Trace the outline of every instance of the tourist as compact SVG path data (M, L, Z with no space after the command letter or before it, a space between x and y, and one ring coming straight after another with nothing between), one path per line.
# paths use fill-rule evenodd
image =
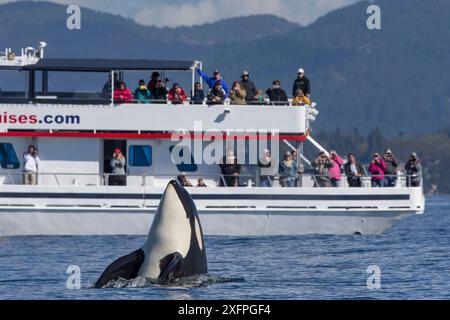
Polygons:
M331 150L330 153L330 160L332 165L328 170L330 181L332 187L340 187L341 177L341 168L343 165L343 159L339 156L335 150Z
M290 151L293 161L295 161L296 162L298 167L297 169L297 173L296 177L294 181L294 186L297 187L301 187L302 185L302 178L301 176L304 172L304 167L299 160L297 150L294 149Z
M139 85L137 89L135 90L134 97L139 103L150 103L151 96L151 92L150 91L147 87L145 82L146 81L142 79L140 80L139 81Z
M109 185L116 186L125 186L126 184L126 172L125 170L126 160L124 156L119 148L115 148L114 152L110 161L111 172L112 174L109 178Z
M412 152L408 161L405 166L406 173L407 177L407 186L410 187L416 187L420 186L421 181L422 177L422 165L415 152Z
M400 163L395 157L390 149L387 149L384 154L383 159L386 165L385 176L384 186L387 187L394 187L396 184L397 178L397 174L399 167Z
M28 148L27 152L23 154L24 164L24 176L23 180L25 185L36 185L37 183L37 174L39 166L40 160L38 156L38 152L34 145L30 145Z
M246 104L246 90L242 88L242 87L240 83L241 82L235 81L230 92L230 99L232 103L233 104L238 105L242 105Z
M222 87L221 81L217 81L213 88L209 90L207 97L209 103L212 104L223 104L226 97L226 94L223 88Z
M192 93L191 91L191 100L193 104L202 104L205 99L205 95L204 91L201 86L200 82L195 82L194 88L194 92Z
M150 91L153 97L155 95L156 87L157 84L160 79L160 73L155 71L155 72L152 73L150 81L148 83L147 87Z
M295 96L292 102L293 107L294 106L298 106L309 105L311 104L309 97L307 97L301 89L297 89Z
M259 160L258 158L259 179L259 186L262 187L272 187L273 183L273 175L268 174L268 172L272 166L272 160L270 150L264 148L262 156Z
M361 177L363 176L364 170L363 166L356 160L356 157L354 153L349 153L347 157L347 162L344 166L344 170L347 177L347 180L349 187L361 187L362 185Z
M197 182L197 187L207 187L207 185L205 183L203 178L199 178Z
M115 102L120 103L125 103L130 102L133 98L131 91L127 88L125 82L121 81L120 83L119 81L119 86L114 91L114 98Z
M218 70L214 70L213 75L213 77L207 77L209 76L197 67L197 72L208 85L210 89L213 89L218 81L220 82L221 86L225 93L225 96L228 97L229 95L229 89L225 81L222 77L220 72Z
M274 80L271 87L266 90L266 93L271 103L272 102L277 104L286 103L287 103L288 99L286 92L281 88L281 82L278 80Z
M111 99L112 85L114 82L114 89L119 87L118 75L115 72L112 79L111 74L109 74L109 78L107 82L104 84L101 95L104 98Z
M292 95L295 96L298 89L301 89L303 93L309 97L310 95L311 88L309 79L305 76L305 72L303 68L299 68L301 69L298 69L298 76L294 82L292 90Z
M186 174L183 173L183 174L177 176L177 179L180 184L184 187L193 187L192 183L188 180Z
M172 104L180 104L187 100L187 97L183 89L178 83L174 83L171 90L169 91L168 96L168 100L172 102Z
M253 101L256 95L256 88L254 84L250 79L249 81L250 76L248 71L243 71L241 77L240 86L245 90L246 94L246 95L245 99L248 101Z
M220 186L238 187L239 183L238 179L241 169L241 165L237 163L237 158L236 158L232 149L229 149L225 157L224 156L220 166L222 177L220 181Z
M329 176L329 170L333 165L330 159L323 150L322 152L321 150L318 157L313 161L313 165L315 169L317 174L315 178L315 187L331 187L331 184Z
M279 166L280 184L283 187L295 187L295 181L297 170L297 164L292 157L292 154L288 151L287 151L284 156Z
M162 80L158 80L156 83L154 90L152 93L152 99L153 99L155 103L165 103L166 101L168 92L165 86L165 84Z
M381 157L379 153L375 153L371 162L368 170L372 175L371 181L372 187L383 187L384 185L384 176L386 169L386 165L384 161Z

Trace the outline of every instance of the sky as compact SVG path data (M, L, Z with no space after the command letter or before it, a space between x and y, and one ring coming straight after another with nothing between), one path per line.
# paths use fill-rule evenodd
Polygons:
M132 19L141 24L163 27L191 26L213 22L227 18L257 14L273 14L303 25L308 25L324 14L339 8L355 3L361 0L50 0L53 2L68 5L75 5L109 13L118 14ZM22 0L0 0L0 4L17 1Z

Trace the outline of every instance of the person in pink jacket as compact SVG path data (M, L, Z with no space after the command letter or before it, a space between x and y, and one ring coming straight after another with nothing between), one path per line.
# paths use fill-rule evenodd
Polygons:
M330 159L332 166L329 170L328 172L332 188L333 187L338 187L340 186L341 176L341 168L343 165L343 159L338 155L336 151L332 150L330 152Z
M383 187L384 185L384 174L387 168L386 164L385 163L378 152L373 155L373 159L371 162L368 170L372 175L371 181L372 187Z
M126 103L133 99L133 96L130 90L130 89L127 88L125 82L119 82L119 87L114 90L114 98L115 102L120 103Z

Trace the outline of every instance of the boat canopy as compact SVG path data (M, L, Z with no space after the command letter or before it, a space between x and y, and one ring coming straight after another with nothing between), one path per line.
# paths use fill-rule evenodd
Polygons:
M109 72L119 70L127 71L128 70L132 71L145 70L178 71L191 71L195 64L195 61L167 60L135 60L113 59L62 59L44 58L46 59L41 59L35 64L28 65L23 67L24 70L45 71L51 71L96 72Z

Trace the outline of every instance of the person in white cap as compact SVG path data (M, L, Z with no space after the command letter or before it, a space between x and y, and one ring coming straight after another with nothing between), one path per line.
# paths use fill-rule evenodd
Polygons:
M309 97L310 96L311 88L309 79L305 76L305 72L303 68L299 68L298 71L298 77L295 79L292 90L292 96L296 96L295 95L298 89L301 89L303 93Z
M397 172L399 168L400 164L400 163L395 157L393 153L390 149L387 149L384 154L383 158L386 165L385 178L384 186L387 187L394 187L396 184L397 176Z

